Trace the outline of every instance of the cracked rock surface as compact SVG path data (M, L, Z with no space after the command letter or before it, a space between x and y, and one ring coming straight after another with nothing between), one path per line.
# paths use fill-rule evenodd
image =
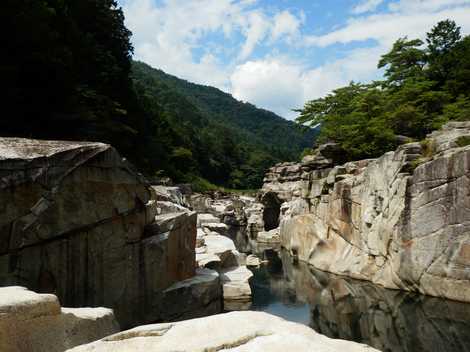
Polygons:
M150 187L140 174L110 146L100 143L50 141L0 137L0 286L20 285L41 293L55 293L64 305L73 307L90 306L104 306L114 309L117 319L123 328L149 322L160 321L187 311L191 308L165 304L165 290L178 282L192 278L195 274L196 214L185 208L181 193L176 188ZM192 297L190 290L185 290L188 297Z
M245 352L283 352L287 351L308 352L347 351L351 352L370 351L378 351L370 347L352 342L331 339L319 334L307 327L299 324L288 322L280 318L261 312L232 312L199 319L189 320L175 323L150 325L140 327L113 335L96 342L69 350L69 352L113 352L117 350L121 352L147 351L160 352L176 351L181 352L214 352L218 351Z
M351 162L341 165L320 150L299 164L287 163L277 165L269 170L260 197L265 207L271 210L264 219L272 219L273 212L279 215L281 245L294 256L322 270L373 282L388 288L401 289L462 301L470 302L470 146L459 146L457 142L461 136L470 136L470 122L452 122L427 137L428 152L423 151L423 146L418 142L405 144L377 159Z

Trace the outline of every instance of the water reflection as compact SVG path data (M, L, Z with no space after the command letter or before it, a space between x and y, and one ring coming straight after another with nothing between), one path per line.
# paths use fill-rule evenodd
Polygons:
M264 311L310 326L317 331L330 337L352 340L365 343L383 351L403 352L454 351L470 351L470 304L455 302L398 291L384 289L369 283L336 276L318 271L302 263L294 266L286 253L281 253L281 257L270 261L268 265L255 270L255 274L252 280L253 298L252 309Z

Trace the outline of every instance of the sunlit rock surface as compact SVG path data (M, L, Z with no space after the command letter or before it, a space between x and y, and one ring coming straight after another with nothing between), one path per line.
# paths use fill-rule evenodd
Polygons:
M60 352L72 347L94 341L119 331L119 326L111 310L104 308L62 308L56 296L49 294L38 294L21 287L5 287L0 289L0 351L5 352Z
M288 351L307 352L338 351L342 352L377 351L372 348L352 342L330 339L302 325L289 322L265 313L257 312L233 312L202 318L174 323L143 326L110 336L94 343L69 350L71 352L98 352L117 351L126 352L143 351L166 352L178 351L183 352L221 351L244 352L283 352Z
M365 160L338 165L338 161L320 149L317 153L298 164L281 164L271 168L266 177L261 196L265 208L264 219L274 226L279 222L281 243L295 257L323 270L373 282L389 288L417 291L425 294L470 302L470 162L470 146L458 146L458 137L470 136L470 122L452 122L429 136L424 150L420 143L405 144L375 160ZM279 214L277 221L274 214Z

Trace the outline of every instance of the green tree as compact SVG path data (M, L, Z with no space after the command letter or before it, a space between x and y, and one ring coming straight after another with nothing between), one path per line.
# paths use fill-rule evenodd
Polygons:
M381 58L378 67L385 68L384 80L369 85L355 84L340 88L323 98L316 99L306 103L296 121L301 124L321 124L320 141L332 140L340 144L345 151L348 159L357 159L367 157L376 157L389 150L395 148L398 142L424 138L427 134L450 120L465 120L470 118L470 36L461 38L460 29L452 20L440 21L428 34L425 45L420 39L409 40L405 37L396 41L390 51Z
M405 37L397 40L394 44L390 52L382 56L378 64L378 68L385 68L385 72L384 76L388 79L384 82L388 87L400 87L407 79L421 79L423 72L423 68L426 62L426 55L425 51L419 48L424 44L420 39L409 40Z
M429 64L428 74L431 79L443 84L448 77L455 64L458 59L458 57L453 50L461 39L460 27L458 27L454 21L449 20L440 21L431 31L427 33L426 41L427 43L427 60Z

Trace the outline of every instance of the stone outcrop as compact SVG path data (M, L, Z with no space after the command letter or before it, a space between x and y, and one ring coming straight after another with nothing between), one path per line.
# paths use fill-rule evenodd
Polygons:
M437 352L470 351L469 320L470 308L469 304L427 296L417 295L411 292L385 289L366 281L352 279L323 272L301 262L294 266L288 253L282 253L282 273L271 276L268 284L278 297L293 305L310 304L310 326L316 331L331 337L363 342L382 351L404 352L408 351Z
M11 138L0 138L0 240L0 285L20 285L41 293L55 293L66 307L102 306L114 309L118 321L124 328L147 322L163 321L171 317L187 316L188 307L164 304L164 300L175 292L169 289L179 282L195 277L196 214L185 208L184 196L174 187L151 187L111 146L100 143L45 141ZM193 290L202 290L209 286L205 284ZM220 306L216 299L212 299L213 305ZM202 308L196 305L195 310L200 312ZM216 311L212 305L207 311ZM202 299L201 305L208 303Z
M367 351L377 351L370 347L352 342L331 339L319 334L307 327L299 324L288 322L265 313L257 312L233 312L200 319L184 321L176 323L150 325L140 327L113 335L96 342L69 350L71 352L105 352L118 350L124 352L143 351L166 352L174 351L189 352L201 351L266 352L296 351L300 352L323 351L348 351L352 352Z
M338 160L321 150L297 164L282 164L271 168L267 175L260 197L266 209L272 208L263 216L275 224L272 214L279 214L281 244L294 256L322 270L370 281L388 288L401 289L462 301L470 301L470 179L470 146L462 144L462 136L470 136L470 122L452 122L430 135L424 143L407 143L375 160L365 160L338 165Z
M196 252L196 259L198 267L213 269L219 273L222 286L224 305L224 311L247 309L251 306L251 289L249 284L249 280L253 274L246 266L246 255L241 253L237 250L234 242L229 236L229 226L219 222L216 224L214 214L198 214L198 222L200 235Z
M196 269L196 275L188 279L176 283L165 290L162 302L165 307L164 312L165 321L175 321L210 315L217 314L223 311L223 298L222 284L219 275L216 271L207 269Z
M49 294L38 294L21 287L5 287L0 289L0 351L5 352L60 352L70 348L97 340L119 331L119 326L111 310L104 308L61 308L56 296Z

